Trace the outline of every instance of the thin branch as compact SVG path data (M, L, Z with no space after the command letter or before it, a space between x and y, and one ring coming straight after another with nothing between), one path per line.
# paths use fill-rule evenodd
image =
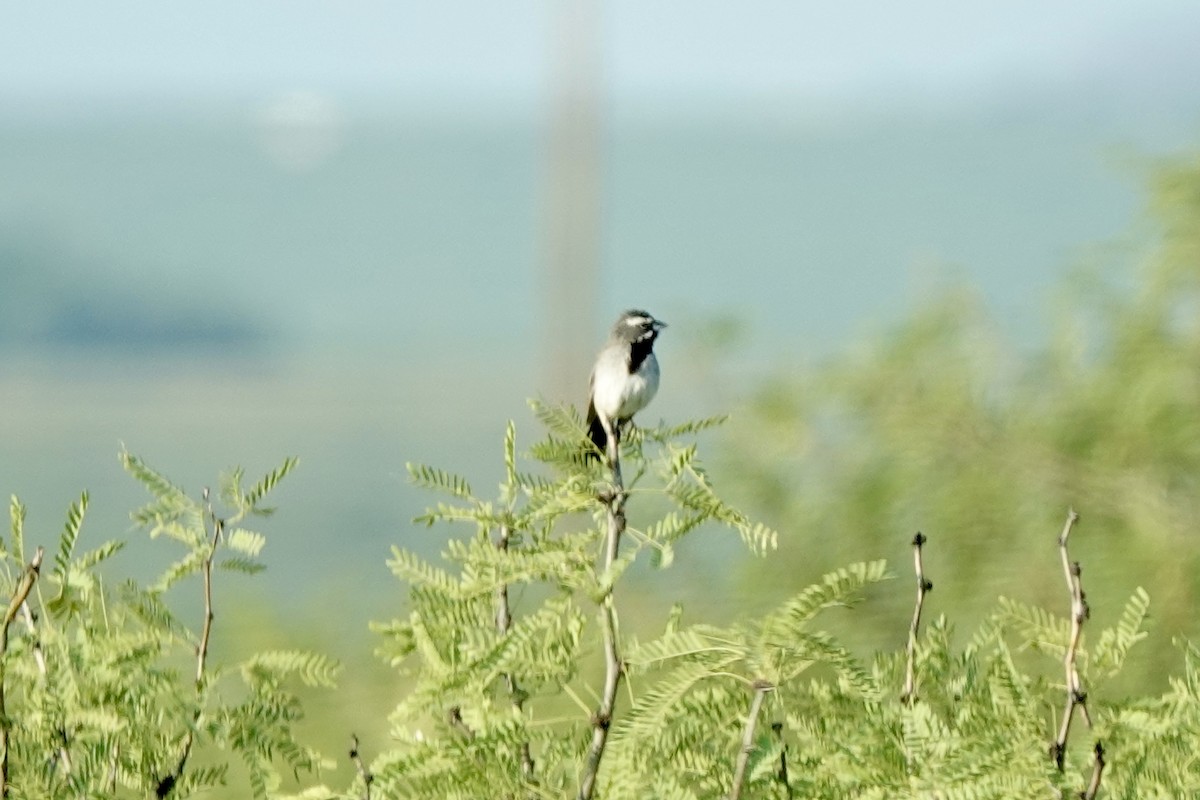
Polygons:
M590 800L594 791L600 764L604 753L623 670L618 647L618 625L613 596L612 570L618 558L620 539L625 527L624 505L627 496L623 487L619 455L618 426L613 425L608 440L608 458L611 469L612 491L603 498L607 509L607 525L603 569L601 580L606 587L604 595L600 602L600 611L605 659L605 680L598 707L592 718L593 733L587 756L577 800Z
M36 665L44 683L49 681L47 662L36 625L36 620L28 601L21 604L21 613L32 643L32 651ZM57 758L64 776L70 775L72 768L72 763L68 749L68 738L65 730L60 728L58 732L60 740L60 744L57 753Z
M41 675L45 680L48 676L48 669L40 639L37 634L36 621L27 601L21 604L21 614L32 641L32 650L35 662Z
M110 751L109 766L107 780L108 792L111 794L115 793L118 779L120 749L119 748L119 740L115 737Z
M772 732L779 739L781 750L780 749L779 768L776 775L777 779L783 786L785 790L787 800L793 800L794 794L790 782L787 757L787 747L783 739L783 722L776 722L772 723Z
M11 598L0 629L0 797L8 797L10 793L9 769L10 734L12 722L8 715L5 692L5 670L4 665L8 647L10 628L21 608L25 603L39 575L44 553L43 548L39 546L33 558L25 568Z
M195 684L197 705L190 725L184 737L178 762L172 772L160 780L156 788L156 797L160 800L169 796L182 776L194 745L196 729L202 715L202 697L213 619L214 621L212 579L214 558L224 531L224 521L216 516L212 508L209 489L205 487L202 497L207 505L207 517L211 524L212 531L207 541L205 557L201 568L203 583L204 611L201 637L196 649L196 661Z
M1082 587L1080 563L1070 561L1068 550L1068 538L1079 516L1072 508L1068 514L1063 530L1058 539L1060 553L1064 574L1071 600L1071 626L1069 640L1063 659L1067 697L1057 737L1051 749L1055 763L1060 771L1064 769L1065 751L1075 710L1079 709L1089 728L1093 725L1086 704L1086 693L1083 689L1076 662L1084 621L1089 617L1089 610Z
M374 776L366 767L361 757L360 753L359 738L353 733L351 739L352 745L349 755L355 766L358 775L362 781L363 785L363 789L362 800L371 800L371 788L374 781Z
M908 635L906 671L903 691L901 697L903 703L910 705L915 701L915 654L923 606L926 594L933 589L933 584L925 576L923 565L922 548L927 539L921 532L917 532L912 540L917 587L915 607Z
M1097 741L1094 747L1094 759L1092 775L1087 788L1079 795L1084 800L1094 800L1097 796L1100 787L1102 775L1106 765L1104 748L1102 742Z
M502 636L507 635L512 622L508 588L508 584L501 584L496 593L496 625L498 633ZM519 714L523 713L525 695L512 673L504 672L501 677L504 681L513 707ZM520 757L523 777L526 782L533 782L535 766L528 740L523 740L520 746ZM510 528L506 525L501 525L495 545L498 550L506 552L510 545Z
M223 532L224 522L214 515L210 504L208 514L212 524L212 532L202 569L204 604L204 617L201 638L197 651L197 658L195 682L198 691L202 685L208 656L212 625L214 619L212 586L213 562ZM207 488L205 492L206 502L208 498Z
M767 681L760 679L753 683L755 692L751 704L744 726L741 747L735 766L732 787L728 796L730 800L739 800L743 786L750 755L754 748L754 739L757 723L766 694L774 688L772 684Z
M467 724L463 718L460 707L456 705L450 708L447 713L447 721L451 728L456 730L468 741L474 740L476 734Z

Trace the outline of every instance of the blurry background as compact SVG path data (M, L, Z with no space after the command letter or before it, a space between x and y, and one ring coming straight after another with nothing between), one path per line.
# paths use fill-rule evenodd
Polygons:
M918 526L931 537L932 610L982 614L1000 593L1065 606L1052 544L1069 502L1085 515L1075 554L1109 581L1111 616L1132 586L1161 584L1165 634L1188 630L1195 593L1191 466L1200 467L1194 417L1195 308L1172 304L1194 252L1170 249L1193 233L1195 185L1163 164L1197 145L1200 7L1188 2L843 3L818 10L787 2L432 3L210 2L192 10L134 1L13 5L0 13L0 488L30 506L29 531L50 540L79 490L92 491L91 542L130 535L127 512L143 500L116 462L120 443L195 492L237 463L255 476L295 453L302 465L279 491L263 579L229 581L246 632L340 649L352 685L372 669L366 620L394 615L404 594L382 563L392 542L434 554L443 535L408 525L427 499L406 486L406 460L464 472L480 491L499 479L503 425L512 417L525 444L538 435L524 402L532 395L583 402L592 354L621 308L643 306L671 324L658 349L666 377L648 421L733 412L734 424L703 442L720 489L783 532L780 558L727 571L700 546L658 586L686 596L694 573L725 580L695 602L733 616L770 602L843 562L887 555L907 582L907 542ZM880 648L901 643L912 592L905 581L874 609ZM153 547L122 554L120 568L139 572Z

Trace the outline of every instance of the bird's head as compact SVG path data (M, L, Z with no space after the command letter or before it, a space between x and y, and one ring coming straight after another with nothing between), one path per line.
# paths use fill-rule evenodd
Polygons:
M659 331L667 327L666 323L658 320L644 310L632 309L626 311L621 315L613 326L612 333L613 338L630 342L636 342L653 341L657 336Z

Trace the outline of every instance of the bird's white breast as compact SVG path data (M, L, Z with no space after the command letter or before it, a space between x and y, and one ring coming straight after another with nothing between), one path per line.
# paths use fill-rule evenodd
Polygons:
M623 354L616 354L611 358L604 358L597 364L593 379L593 401L597 412L609 419L627 419L645 407L652 399L658 390L660 373L656 357L651 353L645 358L637 371L632 374L628 373Z

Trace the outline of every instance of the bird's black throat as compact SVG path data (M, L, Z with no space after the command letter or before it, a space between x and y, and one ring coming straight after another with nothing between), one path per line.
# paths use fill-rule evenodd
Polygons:
M645 359L651 354L654 340L652 336L641 340L635 341L631 344L628 360L628 366L630 374L637 373Z

